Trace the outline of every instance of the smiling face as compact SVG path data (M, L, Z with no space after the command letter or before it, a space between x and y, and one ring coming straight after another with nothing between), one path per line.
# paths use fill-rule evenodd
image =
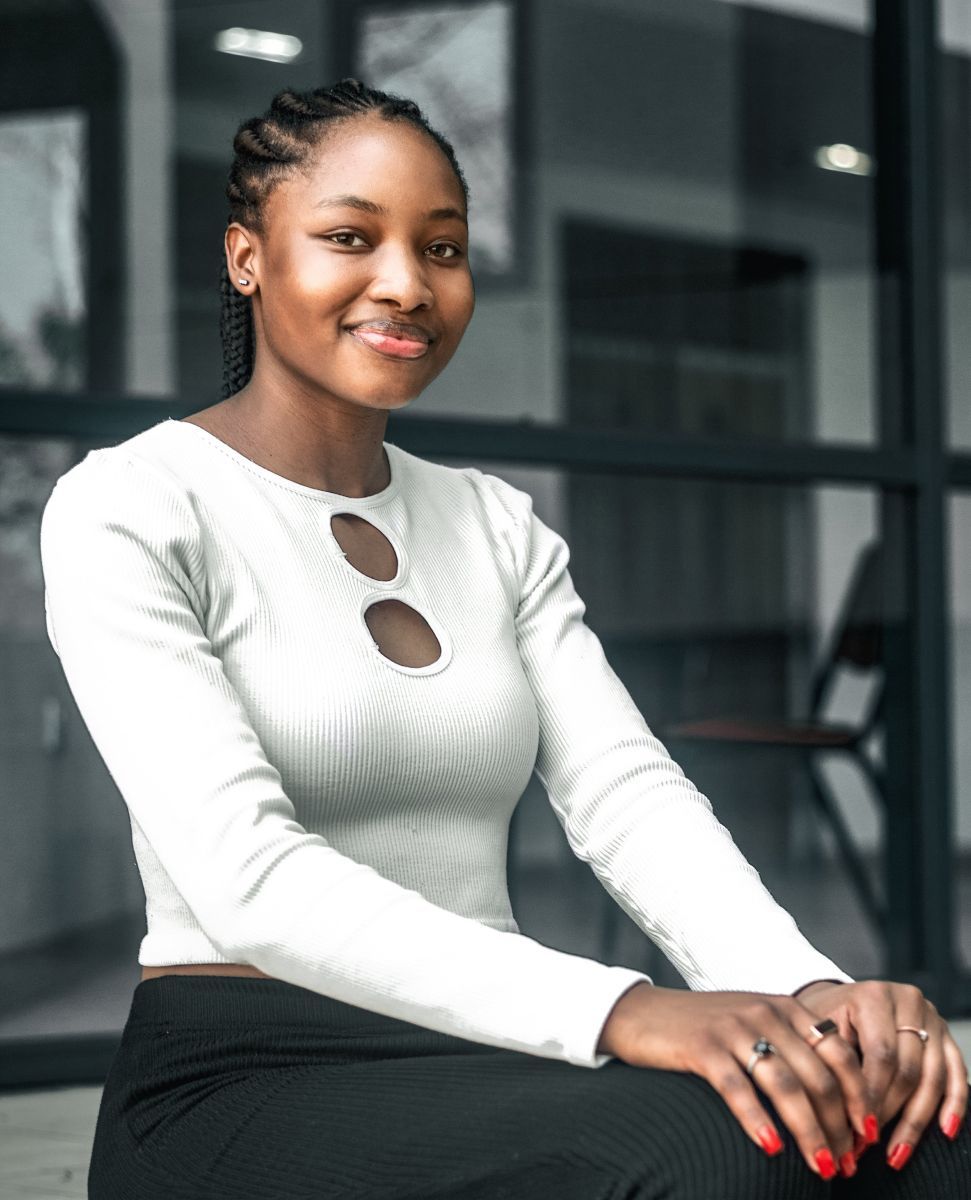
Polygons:
M253 381L327 397L333 404L387 410L405 406L437 377L452 357L471 318L476 298L468 260L468 232L463 191L447 158L431 137L411 124L366 114L343 121L327 133L307 164L272 189L264 205L263 235L234 222L227 228L225 242L231 280L250 279L256 347ZM429 340L424 350L412 340L395 340L347 327L371 322L413 325L427 332Z

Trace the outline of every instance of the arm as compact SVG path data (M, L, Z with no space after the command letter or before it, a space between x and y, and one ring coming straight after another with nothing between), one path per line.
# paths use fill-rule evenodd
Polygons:
M530 495L491 475L481 475L513 522L509 535L517 561L520 600L515 624L519 649L538 707L541 733L536 770L574 852L592 868L609 894L666 954L693 989L789 993L813 980L826 979L851 979L806 940L789 914L776 903L712 811L711 803L694 787L652 732L604 655L600 641L584 622L585 605L576 593L568 568L570 552L564 539L535 515Z
M204 629L205 601L192 582L201 579L202 532L190 501L165 471L110 451L95 451L59 479L43 511L40 536L48 633L82 717L128 808L210 940L228 961L253 964L268 975L361 1007L474 1041L597 1068L609 1059L596 1051L600 1030L617 997L646 975L555 950L523 935L504 932L448 911L335 850L323 837L304 830Z

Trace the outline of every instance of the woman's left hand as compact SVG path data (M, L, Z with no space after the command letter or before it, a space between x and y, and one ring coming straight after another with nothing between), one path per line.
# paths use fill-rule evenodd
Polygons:
M881 1128L899 1112L900 1116L887 1145L888 1163L898 1169L904 1166L935 1114L942 1131L953 1140L964 1125L969 1089L967 1064L947 1025L930 1000L914 985L872 980L856 983L816 982L795 993L800 1003L821 1017L828 1017L838 1024L840 1035L857 1048L871 1100L871 1108ZM914 1032L901 1031L904 1026L927 1031L926 1043Z

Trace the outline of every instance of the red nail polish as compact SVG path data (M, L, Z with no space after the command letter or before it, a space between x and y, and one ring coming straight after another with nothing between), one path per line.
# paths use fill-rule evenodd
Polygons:
M907 1162L912 1152L912 1145L905 1143L899 1143L888 1157L888 1162L891 1167L896 1170L900 1170Z
M879 1139L879 1130L876 1114L867 1114L864 1120L864 1133L867 1144L871 1145L876 1143Z
M943 1128L945 1135L952 1140L956 1137L961 1125L961 1119L958 1114L952 1114L948 1118Z
M840 1171L843 1176L848 1178L853 1176L856 1172L857 1168L856 1157L852 1152L848 1152L840 1157Z
M853 1156L858 1160L869 1144L864 1137L854 1130L853 1139Z
M760 1143L764 1151L771 1156L777 1154L783 1149L783 1145L776 1131L769 1126L763 1126L758 1131L757 1135Z
M820 1149L814 1156L820 1174L825 1181L831 1179L837 1174L837 1169L832 1155L829 1149Z

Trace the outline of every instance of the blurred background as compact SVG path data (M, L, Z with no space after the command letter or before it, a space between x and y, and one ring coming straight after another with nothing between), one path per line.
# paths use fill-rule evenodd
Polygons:
M0 1085L103 1081L136 984L145 910L124 803L87 735L46 635L38 536L40 515L56 479L88 452L220 399L219 280L232 135L282 87L313 88L350 74L413 99L452 142L468 179L476 314L451 365L408 410L391 416L386 439L440 463L480 466L533 493L539 514L570 542L572 576L610 661L646 717L808 937L852 974L915 980L949 1016L971 1015L971 542L971 108L971 7L963 0L451 0L447 3L331 0L0 0L0 961ZM512 900L524 932L557 947L646 970L671 987L681 980L570 848L535 777L513 817L509 867Z

